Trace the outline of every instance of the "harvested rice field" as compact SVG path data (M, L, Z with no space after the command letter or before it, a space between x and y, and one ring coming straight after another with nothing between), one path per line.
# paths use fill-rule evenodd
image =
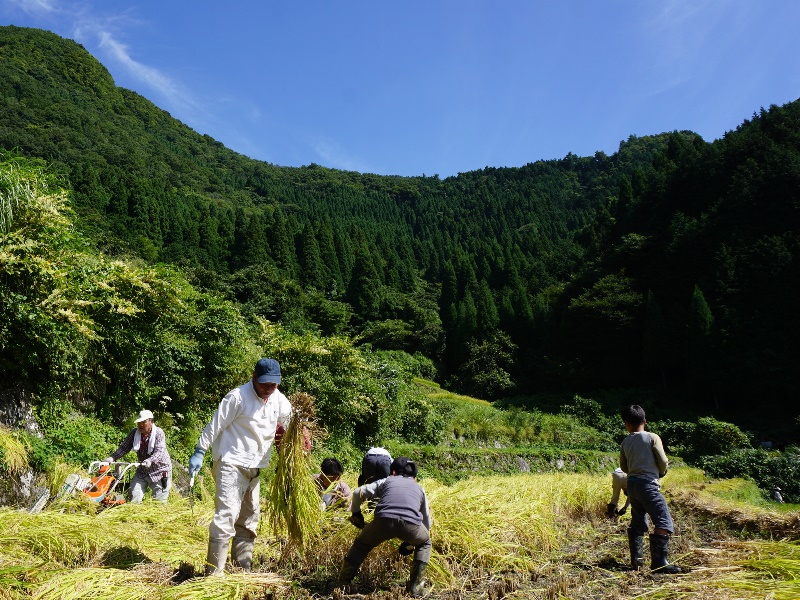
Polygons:
M725 497L695 469L675 469L664 479L664 490L676 520L676 533L670 548L670 560L687 571L677 576L628 571L627 514L614 524L603 516L610 491L610 478L605 475L551 473L471 478L449 486L422 479L433 511L433 556L427 572L430 599L640 599L697 598L784 600L800 598L800 546L797 541L800 512L748 505ZM51 505L38 514L0 508L0 599L169 599L402 598L410 559L397 554L397 543L385 543L370 555L350 588L336 588L337 569L357 530L347 522L345 511L325 511L303 553L271 529L266 498L254 559L254 571L209 578L201 577L213 505L207 493L193 505L175 493L166 506L156 503L116 506L97 513L76 502Z

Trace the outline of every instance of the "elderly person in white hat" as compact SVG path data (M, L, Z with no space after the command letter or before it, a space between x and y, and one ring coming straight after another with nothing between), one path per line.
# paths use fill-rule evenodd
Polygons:
M134 451L137 455L137 460L140 464L130 486L132 503L140 503L147 489L152 489L153 499L166 503L168 498L172 480L172 463L166 445L165 433L162 429L154 425L154 414L148 410L142 410L135 422L137 427L131 431L116 451L103 461L110 463L118 460L129 452Z

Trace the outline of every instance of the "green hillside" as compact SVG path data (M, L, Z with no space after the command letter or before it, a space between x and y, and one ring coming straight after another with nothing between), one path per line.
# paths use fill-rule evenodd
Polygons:
M0 27L0 148L27 157L44 159L47 169L69 193L75 226L98 250L115 257L139 257L146 264L176 264L189 283L232 305L247 324L266 319L300 335L343 336L372 349L412 353L421 372L453 389L529 407L539 405L542 393L591 394L603 389L636 388L655 411L674 409L726 417L764 431L771 426L751 422L751 403L782 413L780 430L769 433L783 443L797 440L797 411L790 397L797 387L798 291L799 102L763 110L716 142L708 143L689 131L623 140L617 153L534 162L517 168L488 168L451 177L392 177L333 170L316 165L290 169L250 159L192 131L137 94L115 86L107 70L77 44L41 30ZM0 361L12 381L29 380L38 363L12 342L0 348ZM196 396L192 382L154 386L150 396ZM122 385L106 372L109 382L82 391L89 406ZM113 392L132 399L141 392Z

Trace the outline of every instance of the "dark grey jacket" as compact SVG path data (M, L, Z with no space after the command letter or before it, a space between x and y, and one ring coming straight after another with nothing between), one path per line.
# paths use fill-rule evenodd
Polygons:
M362 501L377 496L381 496L375 510L375 517L400 519L413 524L423 524L429 531L431 527L431 519L426 495L423 489L413 478L396 475L361 486L354 491L351 511L355 513L359 512Z

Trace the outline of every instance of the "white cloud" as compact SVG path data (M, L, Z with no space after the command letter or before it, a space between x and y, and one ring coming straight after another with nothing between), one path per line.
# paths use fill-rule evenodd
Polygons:
M177 103L187 103L187 99L175 82L163 74L159 70L136 61L131 55L127 46L114 38L113 34L108 31L96 31L99 41L99 47L109 53L112 58L132 76L160 94Z
M58 12L58 0L5 0L5 4L15 7L34 17L40 17L49 15Z
M337 143L324 140L318 140L314 145L314 151L320 159L320 164L327 167L364 173L374 172L360 160L346 155L342 149Z

